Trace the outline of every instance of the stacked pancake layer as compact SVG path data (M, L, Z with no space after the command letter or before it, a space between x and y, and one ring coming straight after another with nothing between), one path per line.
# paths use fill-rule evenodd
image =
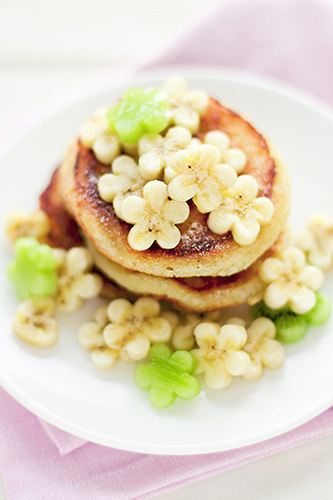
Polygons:
M250 244L243 245L236 242L231 230L220 234L212 231L207 223L211 214L203 212L191 199L187 202L189 214L185 221L177 224L180 234L180 242L173 248L162 248L156 243L142 251L134 249L129 243L128 236L132 226L117 215L114 205L102 199L98 186L101 177L111 172L110 164L105 164L98 160L95 153L78 139L72 143L49 191L60 194L66 210L76 222L83 237L94 256L96 266L111 282L103 288L107 296L113 282L130 293L153 296L173 302L176 306L197 311L208 311L245 303L253 303L260 299L264 286L258 276L258 268L264 259L280 252L286 245L287 235L283 230L289 212L290 198L289 178L285 167L272 153L265 140L248 122L213 99L209 99L208 106L201 118L199 129L194 136L202 142L209 131L221 131L228 135L231 147L243 151L246 157L246 164L239 177L252 176L258 184L257 198L268 198L274 206L274 212L269 222L262 225L256 239ZM48 204L44 202L43 210L50 211Z

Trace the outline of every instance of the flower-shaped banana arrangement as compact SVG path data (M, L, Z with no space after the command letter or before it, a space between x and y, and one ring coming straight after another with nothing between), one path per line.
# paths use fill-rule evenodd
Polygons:
M247 340L247 336L245 328L238 324L228 324L223 326L213 323L202 323L197 326L194 331L194 336L199 347L190 351L195 357L198 363L196 373L204 373L204 378L207 385L212 388L217 389L224 389L230 386L235 376L239 376L243 375L249 370L251 362L250 356L243 349Z
M14 316L13 323L13 331L21 340L38 347L51 347L58 341L58 324L54 317L55 311L55 303L53 299L49 297L33 297L21 303Z
M40 209L29 214L26 214L20 211L12 211L8 213L5 219L5 228L6 234L11 243L14 244L19 238L30 237L36 238L38 240L42 242L50 230L50 223L47 214Z
M102 109L82 125L80 133L80 140L85 147L92 149L97 159L104 164L109 164L120 154L121 144L118 135L111 131L109 124L106 117L106 109Z
M322 293L315 292L315 305L309 311L304 314L298 314L289 307L287 305L278 309L273 309L267 306L263 300L251 307L251 313L254 318L265 317L270 319L274 324L276 331L276 337L278 341L289 344L298 342L304 338L307 332L309 326L320 326L327 322L331 314L332 308L330 299Z
M242 378L248 381L254 381L259 379L263 373L263 368L275 369L281 366L284 362L284 351L282 345L275 339L276 335L276 329L274 324L269 318L261 317L254 320L247 330L248 338L243 350L248 353L250 357L250 366L247 372L241 376Z
M160 315L160 303L154 299L142 297L133 304L125 299L116 299L110 303L107 309L108 322L103 331L104 340L106 345L117 352L117 356L127 362L140 360L146 357L152 343L168 342L171 336L171 327L168 321Z
M121 206L124 199L131 194L140 194L141 190L146 182L139 173L138 166L134 159L127 155L122 155L117 157L112 164L112 173L107 173L101 176L98 182L98 190L102 199L108 203L113 202L113 207L117 216L121 218Z
M318 213L313 215L310 219L306 230L299 234L296 238L295 245L304 251L310 264L317 266L324 271L327 271L332 268L333 264L333 220L322 214Z
M85 248L72 248L68 251L60 249L53 249L47 245L39 243L37 239L31 238L19 238L15 244L15 251L16 259L9 264L7 271L9 278L15 285L18 298L22 301L14 317L13 330L16 335L26 342L42 347L50 347L58 340L58 325L54 317L56 305L66 311L71 312L77 310L82 304L84 299L96 297L100 293L102 286L102 277L93 273L89 273L93 265L91 253Z
M67 251L58 249L53 251L56 259L56 269L58 276L56 295L56 304L65 311L70 312L76 311L81 307L84 300L98 296L101 291L103 283L102 278L98 275L90 272L93 266L93 261L91 253L86 248L74 247Z
M155 242L163 248L170 249L178 245L181 236L179 230L175 225L184 222L189 216L188 202L192 200L199 212L209 214L207 222L209 228L213 233L221 234L231 231L236 242L241 245L250 245L257 237L261 226L267 224L273 216L274 206L270 198L258 197L258 186L256 180L248 175L237 176L244 171L247 161L244 151L232 146L232 142L227 134L220 130L210 130L202 140L192 136L199 131L200 121L207 109L209 98L204 92L189 89L185 81L177 79L166 82L162 91L154 90L132 89L125 93L122 99L106 112L100 112L83 125L80 138L84 145L93 149L97 158L104 163L112 163L112 171L101 176L98 182L98 193L106 203L112 203L116 216L135 227L129 230L128 243L134 250L145 251ZM161 195L161 202L152 204L152 192L158 189ZM175 216L174 202L179 202L179 216ZM156 185L152 188L151 182L164 180L164 184Z
M173 347L177 350L189 350L193 348L195 343L194 330L199 323L208 322L219 321L221 315L221 311L216 311L204 313L184 312L166 310L161 313L169 322L172 327L172 335L171 342Z
M110 348L106 345L103 333L104 329L110 321L108 314L108 306L102 306L95 312L95 320L84 324L80 328L78 334L81 346L91 352L91 359L96 368L100 370L110 370L115 364L119 357L119 350Z
M293 247L289 247L284 250L278 258L269 258L264 261L259 270L259 275L262 281L268 285L264 293L263 300L271 309L278 309L287 306L294 312L298 314L302 314L306 313L312 309L316 303L316 296L315 292L321 286L323 279L323 275L319 268L309 265L305 265L305 256L303 252L297 248Z
M180 241L181 234L176 225L183 222L188 218L189 212L189 206L184 202L173 201L169 198L167 190L167 185L161 181L154 180L147 183L142 190L142 197L133 195L126 198L121 205L121 210L122 218L127 222L133 225L128 234L128 241L131 247L136 250L142 251L147 249L156 241L160 247L167 249L174 248Z
M186 82L182 79L175 79L177 78L166 81L163 88L169 99L170 107L168 115L170 123L188 128L192 134L197 133L199 129L201 116L205 113L209 103L209 98L207 94L201 91L189 89Z
M230 140L227 134L221 131L217 130L212 130L205 135L204 140L205 144L209 144L215 146L218 150L220 154L219 161L224 163L234 168L238 175L243 171L246 164L247 160L245 153L241 150L237 148L230 148Z
M235 241L241 245L248 245L254 242L258 235L261 227L270 221L274 213L274 206L271 200L265 197L257 197L258 191L258 185L255 179L249 175L243 175L238 178L232 189L224 193L223 199L221 205L210 213L208 218L207 225L214 233L223 234L230 230Z
M172 199L179 201L187 201L192 199L200 212L207 213L217 208L223 202L223 192L233 187L236 183L237 175L234 169L227 165L219 164L220 156L216 147L209 145L201 145L188 150L183 150L175 155L173 168L175 175L168 185L168 192Z
M192 136L187 128L178 126L170 128L164 137L159 134L146 134L140 139L138 144L139 162L139 171L142 177L148 180L152 180L160 178L163 171L172 168L174 154L178 151L185 148L191 144Z

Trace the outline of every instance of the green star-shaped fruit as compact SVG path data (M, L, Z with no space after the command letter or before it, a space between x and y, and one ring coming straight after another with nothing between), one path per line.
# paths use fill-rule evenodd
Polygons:
M266 305L264 301L262 300L258 302L252 306L251 307L251 313L253 318L255 319L259 317L266 317L272 320L273 321L289 312L290 312L290 308L287 306L277 309L272 309Z
M152 405L156 408L165 408L171 405L175 400L177 396L185 400L192 399L200 393L201 387L201 382L190 374L194 372L196 365L195 359L191 353L187 351L179 350L173 353L169 347L163 344L154 344L149 351L151 362L144 364L138 366L135 371L135 381L139 388L150 391L150 400Z
M303 315L304 318L307 323L312 326L319 326L327 322L331 314L332 308L331 302L329 298L321 293L316 292L316 303L314 307L308 312Z
M262 316L270 318L274 322L276 329L276 337L280 342L287 343L294 343L298 342L304 338L307 332L309 326L318 326L327 322L331 314L332 307L329 298L318 292L316 292L316 304L310 311L304 314L297 314L291 311L289 307L285 307L280 309L271 309L262 301L259 302L251 307L251 313L254 318Z
M144 133L160 133L167 125L167 120L166 111L168 108L168 100L166 94L160 91L156 90L145 92L141 89L132 89L125 93L121 101L108 110L106 116L109 124L112 129L116 131L122 142L129 143L136 143Z
M41 244L34 238L20 238L15 245L15 251L16 259L10 263L7 269L7 273L10 280L15 283L18 297L22 301L35 296L45 296L52 295L56 289L57 281L57 275L55 271L56 261L51 249L48 245Z
M281 342L290 344L298 342L302 340L305 336L307 332L308 327L307 323L304 318L300 315L294 314L291 312L279 316L274 322L276 329L276 339Z

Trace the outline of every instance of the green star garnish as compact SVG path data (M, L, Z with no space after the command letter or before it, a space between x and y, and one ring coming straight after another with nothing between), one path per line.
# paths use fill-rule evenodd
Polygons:
M17 295L23 301L31 297L52 295L56 289L57 281L57 275L55 271L56 261L51 249L48 245L41 244L34 238L20 238L15 245L15 251L16 259L10 263L7 269L8 278L15 283Z
M196 363L194 357L190 352L181 350L175 351L173 354L169 347L163 344L155 344L150 349L149 354L152 361L146 364L139 365L135 371L135 381L139 388L150 391L150 400L152 405L156 408L165 408L171 405L175 400L177 396L185 400L191 399L198 395L201 389L201 382L190 374L195 371Z
M273 309L267 306L263 300L262 300L251 306L251 314L254 319L258 318L259 317L266 317L272 320L273 321L282 315L287 314L285 313L290 312L290 308L289 307L285 307L277 309Z
M316 303L314 307L308 312L303 315L304 318L307 323L312 326L319 326L327 322L331 314L332 307L330 299L326 296L315 291L316 295Z
M300 315L292 313L286 313L286 314L279 316L274 322L276 329L276 339L281 342L290 344L298 342L304 338L307 332L308 326L304 318Z
M274 322L276 329L276 339L284 343L295 343L303 339L307 332L309 326L319 326L325 323L330 318L332 307L329 298L322 294L316 292L316 304L310 311L304 314L296 314L288 307L277 309L271 309L262 301L259 302L251 307L251 313L254 318L262 317L267 317Z
M135 143L146 133L160 133L167 125L166 111L169 105L167 97L164 92L156 90L145 92L141 89L131 89L125 93L121 101L108 110L106 116L109 124L112 129L116 131L122 142L129 143Z

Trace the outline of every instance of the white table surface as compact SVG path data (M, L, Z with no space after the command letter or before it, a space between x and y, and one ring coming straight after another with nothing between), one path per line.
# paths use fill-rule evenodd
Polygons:
M56 103L96 85L119 68L142 59L154 39L154 50L162 47L185 27L202 15L207 7L219 2L215 0L205 1L171 0L158 2L150 0L115 2L111 0L29 0L12 0L1 7L0 28L0 143L7 140L9 134L27 125L46 108L52 108ZM333 435L312 442L159 496L160 500L195 500L203 498L223 498L229 500L244 498L248 500L328 500L332 499L333 483L332 465L333 451ZM79 22L74 23L77 34L83 34L89 23L96 21L96 9L99 8L99 40L93 38L89 47L79 36L79 41L72 36L73 22L79 5L81 9ZM124 25L134 32L140 30L140 35L135 43L123 36ZM40 21L49 17L50 9L57 6L47 32ZM6 499L3 483L0 477L0 500ZM176 23L173 11L177 7L180 14ZM112 43L118 50L107 50ZM129 8L134 9L134 14L128 17ZM109 16L110 24L105 21L112 11L113 16ZM56 32L62 34L57 39Z

